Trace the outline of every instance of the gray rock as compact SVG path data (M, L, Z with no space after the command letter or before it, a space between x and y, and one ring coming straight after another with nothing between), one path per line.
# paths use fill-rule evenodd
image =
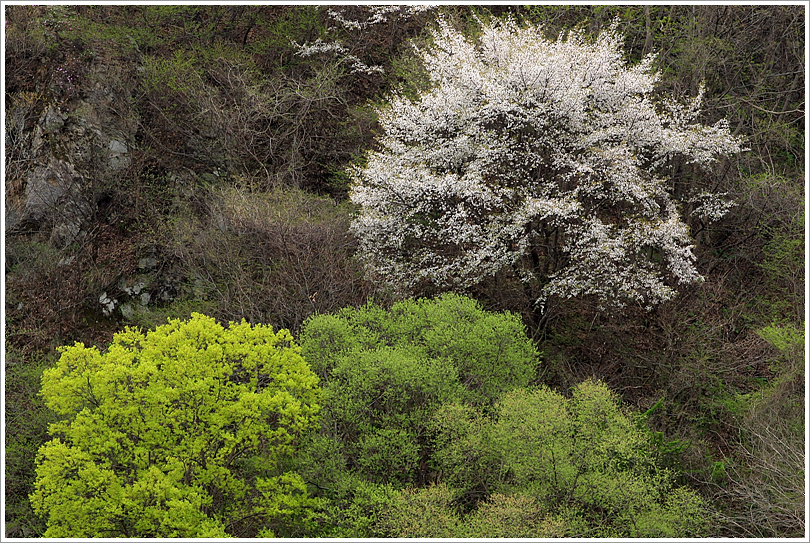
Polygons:
M41 225L45 222L52 224L50 239L55 246L62 247L67 246L78 238L84 225L94 215L95 203L90 195L85 195L85 182L72 163L51 156L44 164L34 168L25 178L23 192L13 197L6 196L6 209L5 226L7 231L14 231L24 225Z
M111 152L119 154L125 154L129 151L125 143L118 140L112 139L109 144L109 148Z
M22 211L23 219L39 221L50 211L55 209L61 198L69 192L77 181L78 177L72 164L61 160L52 158L46 166L37 168L30 173L26 183L24 207Z
M150 256L140 259L137 265L139 269L152 269L157 267L158 263L157 258Z
M83 227L90 222L93 216L96 207L94 202L83 200L81 195L73 193L63 202L58 211L53 229L50 238L50 242L54 247L63 248L74 242L83 240L87 234Z
M114 310L114 309L118 301L108 296L107 292L103 292L98 299L102 309L102 313L106 316L110 316Z
M9 232L16 228L21 222L21 211L16 203L9 200L6 196L5 205L5 215L4 219L5 231Z
M174 300L177 290L175 286L170 281L166 281L161 287L158 293L157 298L162 301L169 302Z
M128 150L126 143L116 139L112 139L109 143L108 147L110 152L107 162L109 170L117 171L127 167L130 163L129 157L125 156L127 154Z
M107 161L108 167L111 171L118 171L124 169L129 166L131 160L127 157L119 155L111 155Z
M122 106L130 102L132 87L124 83L135 72L129 64L94 63L90 68L82 94L84 99L71 101L59 107L53 105L46 107L33 126L23 122L30 110L12 105L5 118L15 120L11 130L6 130L6 141L25 146L22 153L33 167L13 180L15 189L5 196L5 227L7 232L21 232L46 227L52 228L50 235L51 244L65 246L82 238L89 223L94 218L99 188L116 182L124 169L131 165L132 157L127 142L133 140L138 124L135 112Z
M125 303L120 306L120 310L122 315L125 319L130 320L134 317L135 313L135 309L133 307L130 303Z
M61 129L65 123L65 118L58 109L52 106L47 108L47 109L43 115L41 123L43 131L46 133L52 133Z
M136 296L140 294L143 289L144 289L145 285L144 281L137 281L133 286L124 287L124 291L131 296Z
M82 237L82 223L79 221L66 221L56 225L52 229L49 240L50 244L57 248L65 248L75 241Z

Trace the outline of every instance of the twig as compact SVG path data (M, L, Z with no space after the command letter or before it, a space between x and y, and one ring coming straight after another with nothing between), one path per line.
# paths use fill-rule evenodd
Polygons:
M776 114L776 115L792 113L798 113L805 114L804 110L797 109L786 111L780 112L768 110L764 109L745 99L741 99L741 101L759 110L769 114ZM804 102L801 103L804 104Z

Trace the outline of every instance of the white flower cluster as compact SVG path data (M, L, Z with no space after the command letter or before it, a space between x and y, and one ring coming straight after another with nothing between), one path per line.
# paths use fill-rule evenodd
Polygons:
M343 13L334 9L329 9L328 13L331 19L340 24L343 28L351 30L362 30L367 28L372 25L387 22L389 16L394 16L406 18L435 8L435 6L427 5L413 5L409 6L389 5L381 6L369 6L369 15L366 19L361 21L346 19Z
M717 221L723 218L731 208L737 205L736 201L724 200L720 198L729 194L725 193L718 194L706 192L701 193L689 199L688 203L697 205L691 212L692 216L704 218L709 221Z
M368 17L364 20L356 20L346 19L343 13L334 9L328 9L328 16L346 30L363 30L372 25L388 22L389 17L407 18L419 13L433 9L436 6L422 5L402 6L391 5L387 6L368 6ZM292 43L297 50L296 54L304 57L322 53L334 53L341 61L350 62L352 73L362 73L371 74L385 72L380 65L368 65L355 55L350 52L344 45L337 41L325 42L319 38L315 42L303 44ZM334 31L338 27L332 26L329 30Z
M345 46L338 42L323 42L319 37L315 42L304 44L293 44L297 49L296 54L303 57L321 53L334 53L343 61L349 62L352 68L351 73L383 73L382 67L377 65L369 66L364 63L355 55L351 54Z
M383 132L379 151L369 153L366 165L350 171L353 178L352 201L362 207L353 227L368 267L396 287L408 289L426 281L449 288L469 286L507 266L516 267L523 280L541 284L545 296L597 295L607 307L634 301L646 307L674 296L673 285L699 281L690 237L661 176L669 160L678 155L707 169L721 157L740 152L740 141L731 135L724 121L708 127L697 123L703 91L687 105L654 99L653 90L657 75L652 70L652 55L631 67L622 59L622 38L614 25L591 43L577 30L555 41L544 40L540 28L521 27L510 21L484 26L480 43L474 44L441 19L431 48L420 53L434 86L415 100L397 94L378 113ZM704 194L700 211L714 218L728 210Z

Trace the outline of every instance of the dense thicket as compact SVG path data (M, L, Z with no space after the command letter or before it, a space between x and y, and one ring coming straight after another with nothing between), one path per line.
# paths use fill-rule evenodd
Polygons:
M668 489L686 485L715 510L707 536L783 537L804 535L804 342L805 8L788 5L514 6L446 6L416 13L376 12L365 6L27 6L6 6L5 130L6 204L24 198L33 171L53 159L71 161L88 182L91 206L78 238L62 245L53 232L71 202L60 202L42 216L5 232L6 536L42 536L46 527L27 499L34 490L36 450L49 440L46 425L54 419L39 395L41 372L57 363L57 346L81 342L104 347L125 324L149 329L197 310L224 321L268 323L298 335L308 318L334 319L335 327L373 297L382 313L398 296L367 275L355 257L357 242L348 230L355 210L347 200L349 164L361 166L379 131L374 107L393 91L414 99L431 81L410 46L428 47L438 14L473 42L481 37L480 21L512 16L519 25L540 24L548 40L578 28L587 42L616 19L630 65L655 52L659 91L687 102L706 84L700 123L710 125L725 117L750 151L721 162L710 176L685 160L673 162L666 178L677 199L702 186L737 203L720 222L687 215L697 271L707 279L648 313L629 307L613 313L597 312L598 298L549 299L547 320L529 330L542 363L532 366L531 384L563 396L549 401L565 405L575 388L592 377L602 382L625 407L644 410L656 465L672 474ZM504 535L565 534L573 517L550 513L541 496L504 492L505 479L484 500L463 472L433 486L420 487L440 465L452 465L451 446L440 459L421 442L402 451L409 456L389 486L370 461L365 467L354 449L388 443L410 443L409 432L433 431L414 424L412 405L390 397L391 410L364 427L343 427L370 437L352 444L314 436L304 458L355 463L326 490L308 487L333 501L320 510L336 535L413 534L429 528L457 535L480 533L481 526L502 526ZM445 373L468 371L389 343L358 354L358 361L377 371L378 383L412 383L419 398L472 400L476 393L463 383L439 390L426 385ZM128 165L113 176L103 176L104 160L91 151L77 157L68 137L85 124L86 103L104 104L104 115L127 129ZM524 294L512 276L501 272L467 290L483 309L510 312L532 325ZM334 395L334 409L348 416L372 389L352 365L338 358L310 362L322 376L353 384L352 395ZM478 424L497 434L488 402L510 387L500 387L470 410L445 411L457 425ZM339 44L305 56L300 44ZM278 532L301 536L308 529L279 523ZM606 507L603 511L602 526L618 526ZM657 517L667 519L667 501L658 501ZM427 507L435 512L434 523L420 523ZM106 315L101 300L120 302ZM676 532L703 526L672 524ZM488 457L499 451L490 438ZM416 295L435 295L429 285ZM375 356L389 354L382 367Z

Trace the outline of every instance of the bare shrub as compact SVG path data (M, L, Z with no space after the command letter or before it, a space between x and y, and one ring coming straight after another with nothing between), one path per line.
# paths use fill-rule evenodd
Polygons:
M6 11L5 44L6 61L5 68L5 88L7 93L12 93L24 91L31 92L46 79L47 75L45 67L40 65L40 61L45 59L49 55L48 37L40 22L40 18L47 12L48 6L30 6L3 6Z
M7 106L4 113L5 119L5 131L4 135L5 153L5 187L7 196L20 196L24 190L24 178L34 166L34 150L31 145L32 134L31 130L39 115L47 105L42 93L24 91L19 93L8 95Z
M805 441L804 398L805 380L801 357L795 356L793 367L765 392L752 399L752 408L748 416L741 422L736 453L737 460L726 467L727 482L717 496L729 501L731 506L725 514L725 520L734 535L745 537L805 537Z
M253 192L244 188L212 189L207 199L208 216L187 216L174 222L171 245L197 295L216 302L217 318L269 323L295 331L309 315L319 312L329 312L345 306L363 304L369 294L369 286L363 279L361 266L353 259L355 243L348 231L351 211L347 205L338 205L331 199L310 195L297 189L276 188L266 192Z
M205 51L180 51L172 58L146 57L141 99L144 103L144 109L153 113L145 122L143 132L151 134L174 158L194 157L195 161L210 171L215 168L228 173L250 177L261 190L280 183L300 188L313 184L313 178L323 174L324 165L337 158L344 163L354 151L351 142L342 141L340 136L344 136L347 108L346 89L338 84L344 70L335 62L319 67L309 74L292 77L281 74L265 75L260 72L251 58L234 49L219 45ZM349 119L368 124L361 116L351 114Z

